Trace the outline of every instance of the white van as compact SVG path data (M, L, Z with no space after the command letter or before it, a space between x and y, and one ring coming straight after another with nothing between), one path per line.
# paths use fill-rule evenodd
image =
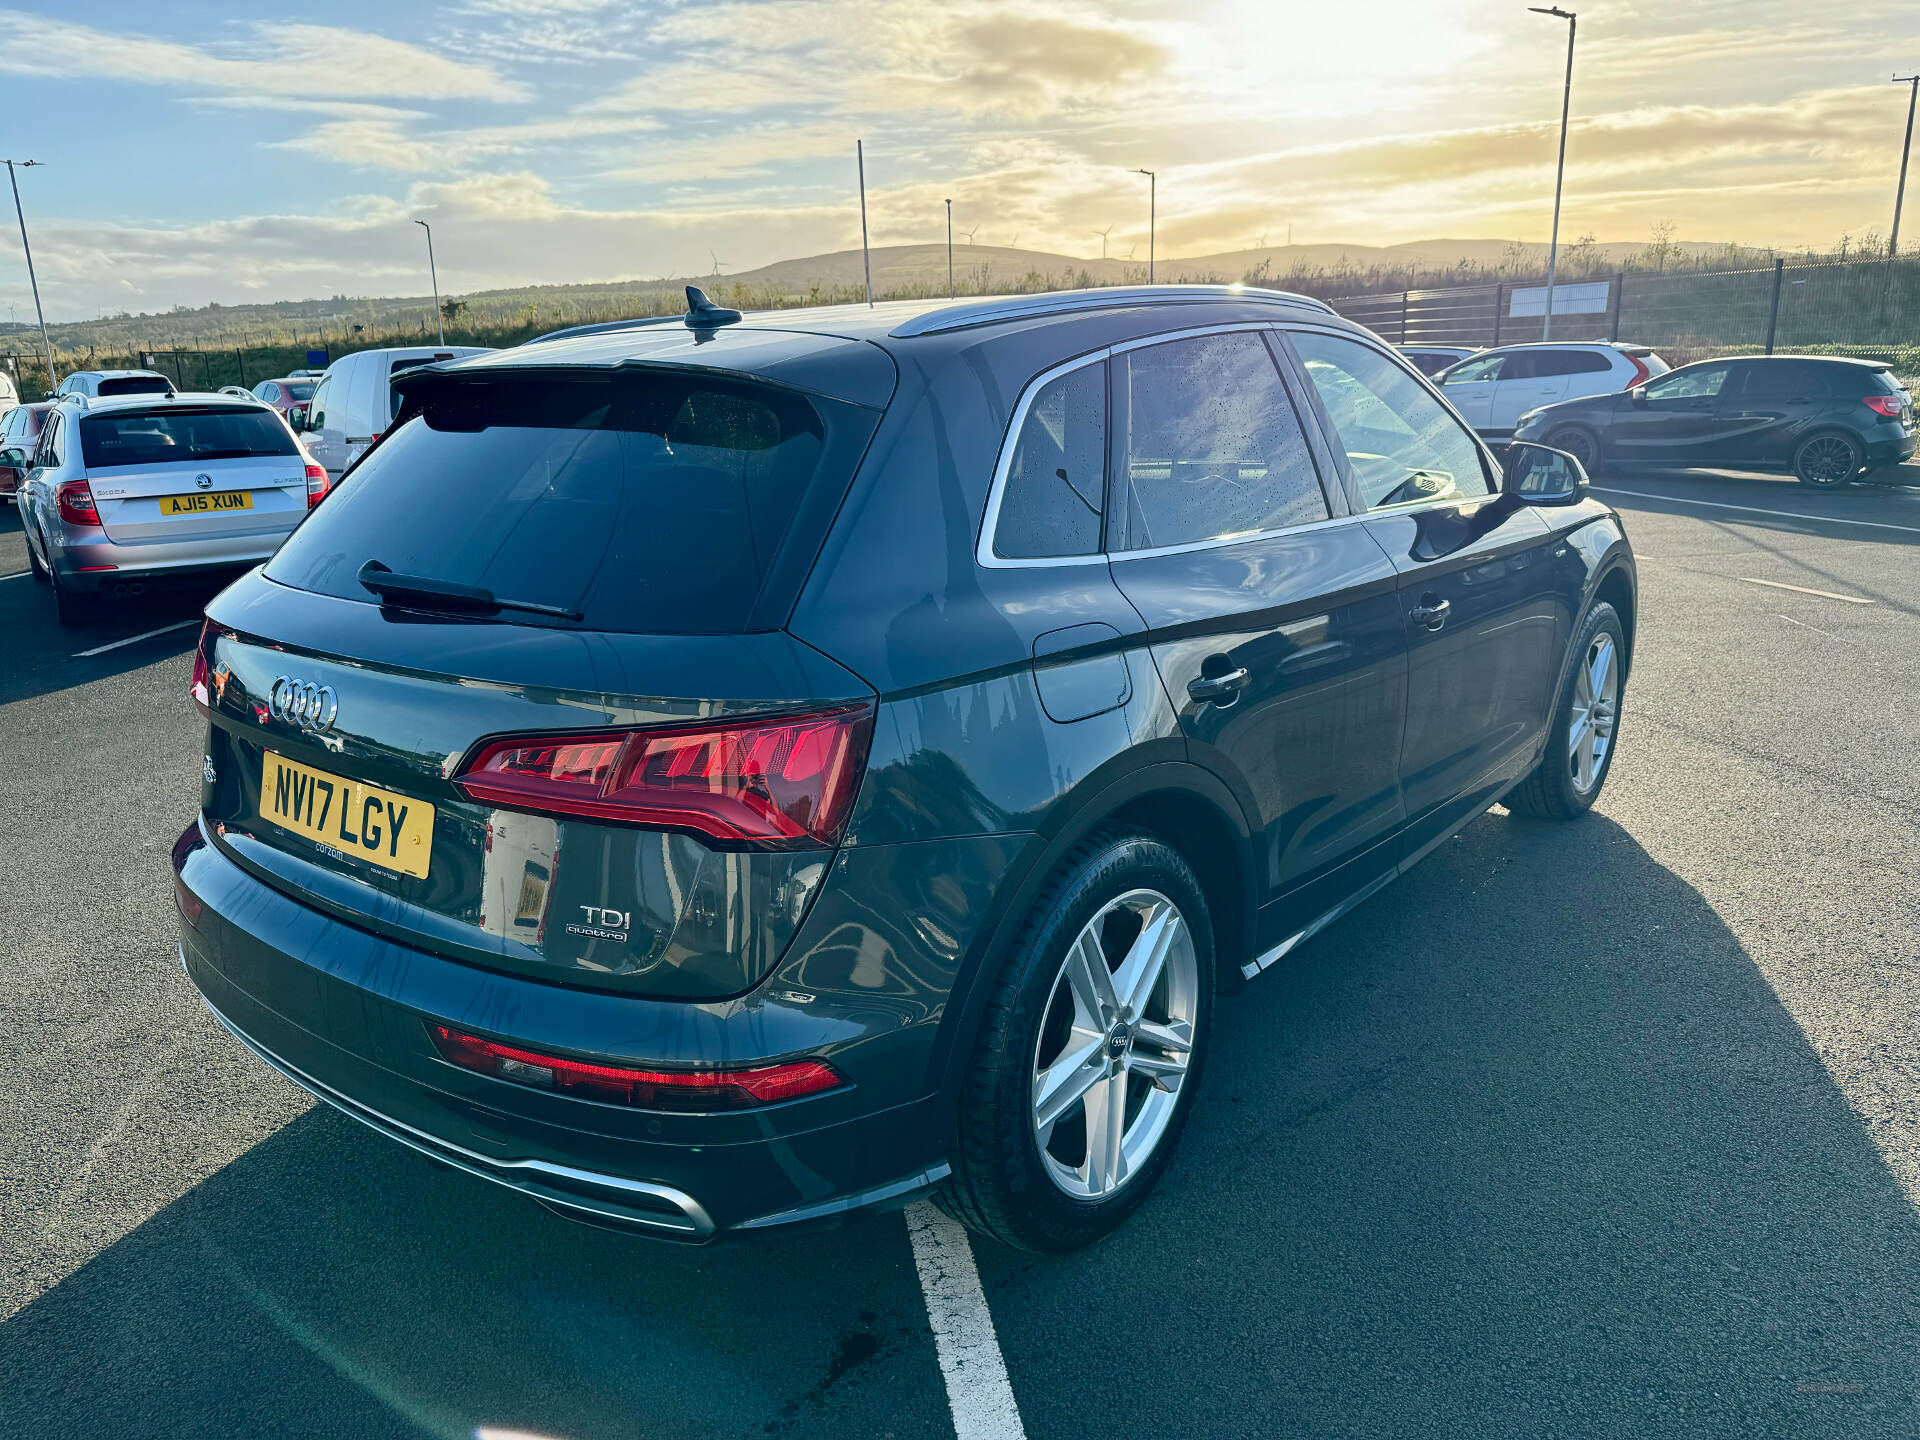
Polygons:
M338 478L390 424L400 404L391 384L394 375L425 364L489 352L491 347L442 346L371 349L350 354L333 363L325 372L315 390L304 421L298 426L306 449L332 478Z

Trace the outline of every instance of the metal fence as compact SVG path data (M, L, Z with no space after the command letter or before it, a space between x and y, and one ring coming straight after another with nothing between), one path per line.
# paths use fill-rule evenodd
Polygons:
M1850 355L1889 362L1905 379L1920 376L1920 259L1803 263L1782 259L1767 268L1666 274L1638 270L1562 283L1556 287L1552 338L1570 340L1621 340L1654 346L1675 363L1721 354L1793 352ZM1542 339L1545 287L1539 282L1516 282L1338 297L1330 301L1338 312L1367 326L1392 343L1484 346Z

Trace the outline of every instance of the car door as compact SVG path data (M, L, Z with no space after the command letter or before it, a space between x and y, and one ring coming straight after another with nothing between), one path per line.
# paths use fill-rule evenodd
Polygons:
M1522 413L1565 399L1570 365L1569 352L1554 350L1524 350L1513 352L1493 386L1488 423L1482 429L1485 435L1510 438Z
M308 452L333 478L337 478L345 469L343 435L340 420L334 409L334 400L337 393L335 376L330 372L317 386L310 404L306 431L302 433Z
M1515 352L1501 352L1466 361L1448 370L1441 379L1442 393L1467 422L1477 430L1485 430L1490 424L1495 387L1505 367Z
M1716 401L1718 419L1715 460L1731 465L1750 464L1786 465L1798 441L1832 408L1833 401L1827 381L1826 368L1814 362L1786 359L1759 359L1734 363Z
M347 380L347 409L343 418L344 468L351 467L385 429L389 420L388 410L390 389L387 357L382 353L366 352L361 355Z
M1107 544L1113 578L1145 623L1154 660L1179 716L1192 759L1220 776L1238 796L1256 840L1263 904L1256 953L1267 951L1394 864L1386 838L1403 820L1397 772L1405 699L1405 649L1393 568L1358 523L1349 523L1330 457L1286 381L1268 334L1254 326L1117 347L1110 360L1114 495L1108 511Z
M1291 326L1286 333L1314 390L1318 414L1343 459L1350 502L1395 568L1409 645L1407 721L1400 751L1400 784L1409 821L1402 852L1415 855L1463 818L1484 808L1533 762L1545 732L1570 618L1554 571L1552 531L1532 508L1499 495L1487 452L1405 368L1384 351L1352 335Z
M1629 401L1615 413L1607 435L1614 464L1649 466L1685 466L1715 463L1722 459L1716 443L1720 438L1719 395L1731 374L1732 362L1716 361L1680 367L1629 392Z

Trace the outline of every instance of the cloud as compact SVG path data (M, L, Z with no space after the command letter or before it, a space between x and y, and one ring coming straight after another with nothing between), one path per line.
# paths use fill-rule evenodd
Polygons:
M302 23L261 22L252 28L252 38L221 53L191 45L15 11L0 11L7 42L0 50L0 72L38 77L95 78L290 97L383 97L512 101L529 99L531 91L488 65L450 59L412 44L361 31Z

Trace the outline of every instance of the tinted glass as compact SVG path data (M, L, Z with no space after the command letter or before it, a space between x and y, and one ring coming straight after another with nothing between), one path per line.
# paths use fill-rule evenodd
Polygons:
M1490 380L1500 377L1508 357L1504 354L1465 360L1447 372L1442 382L1445 385Z
M89 469L122 466L204 462L209 460L296 454L299 448L273 413L259 409L181 408L158 411L120 411L81 417L79 424L84 463Z
M1532 352L1529 356L1531 376L1540 377L1554 377L1585 373L1603 373L1612 368L1605 356L1592 351L1561 350Z
M1650 400L1661 401L1707 397L1717 395L1727 380L1731 367L1726 364L1706 364L1681 368L1645 385L1645 393Z
M100 381L97 392L100 397L121 396L137 394L166 393L172 388L167 380L158 376L109 377Z
M1828 381L1824 367L1804 362L1784 361L1770 363L1762 361L1748 365L1743 395L1753 398L1793 398L1824 399L1828 393Z
M1491 493L1479 446L1458 420L1418 382L1381 353L1359 342L1323 333L1302 331L1290 334L1334 426L1368 510L1450 496L1473 497Z
M1011 459L994 538L994 552L1007 559L1093 555L1099 551L1106 449L1106 365L1090 364L1045 384L1030 404Z
M658 372L561 380L514 378L429 382L420 404L370 452L276 554L266 574L285 585L376 604L355 577L366 560L377 559L394 571L487 588L502 598L580 610L587 628L656 633L732 633L743 629L789 545L808 563L872 428L871 414L770 387Z
M1327 518L1329 512L1299 420L1262 336L1252 333L1227 333L1151 346L1115 357L1127 415L1123 465L1127 497L1122 533L1112 539L1111 548L1133 550L1170 546L1270 530Z
M277 388L295 403L311 399L316 383L310 380L280 382Z

